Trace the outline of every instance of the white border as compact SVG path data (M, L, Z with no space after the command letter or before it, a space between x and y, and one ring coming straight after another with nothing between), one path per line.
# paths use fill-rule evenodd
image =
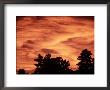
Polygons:
M6 51L5 58L6 56L5 63L5 87L62 87L60 86L65 87L106 87L107 85L107 5L103 4L104 5L99 4L101 5L94 4L96 5L73 5L49 5L19 5L15 4L11 5L11 4L5 6L5 45ZM16 16L95 16L95 75L16 75Z

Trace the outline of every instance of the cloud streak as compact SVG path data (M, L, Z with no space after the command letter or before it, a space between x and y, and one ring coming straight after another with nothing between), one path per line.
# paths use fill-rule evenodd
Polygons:
M35 68L33 65L35 63L33 59L37 56L36 55L40 53L40 54L44 55L48 53L52 53L52 57L60 56L64 58L65 59L69 60L71 65L70 68L75 69L77 69L77 65L76 65L78 62L77 58L81 51L86 48L90 50L93 54L94 56L94 17L92 16L39 16L41 17L35 16L36 17L32 16L33 17L29 16L24 17L17 17L16 31L17 33L17 69L21 68L21 67L27 70L31 70Z

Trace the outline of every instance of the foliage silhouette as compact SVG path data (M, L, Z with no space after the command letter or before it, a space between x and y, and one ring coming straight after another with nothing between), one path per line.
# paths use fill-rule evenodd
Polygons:
M77 64L79 66L79 70L78 68L77 73L84 74L94 74L94 58L91 57L92 53L86 49L82 50L82 51L80 55L77 59L81 61Z
M36 61L36 65L35 63L36 68L32 74L94 74L94 57L93 59L91 55L92 55L91 51L90 51L86 49L84 49L80 54L77 59L80 61L77 65L78 65L78 70L74 71L73 70L69 68L70 64L68 60L67 62L66 58L65 60L61 57L52 58L51 55L52 54L48 54L43 57L42 55L38 54L38 57L33 60ZM26 71L23 69L19 69L17 73L20 74L26 74Z
M63 60L62 57L51 58L51 54L44 55L46 56L43 58L44 57L39 54L38 56L39 57L34 60L38 63L34 65L36 66L36 68L34 72L34 74L61 74L72 73L72 71L73 70L69 69L70 64L69 61Z
M23 69L19 69L18 72L18 74L26 74L26 71Z

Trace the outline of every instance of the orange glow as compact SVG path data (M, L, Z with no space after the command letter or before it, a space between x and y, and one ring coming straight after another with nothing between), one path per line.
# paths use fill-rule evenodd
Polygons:
M94 17L90 16L40 16L36 17L32 16L20 17L18 16L16 21L17 43L17 47L16 45L17 51L17 70L21 68L22 68L30 72L34 69L35 69L34 63L34 58L39 54L43 55L43 56L48 53L51 53L53 58L54 57L60 56L64 59L66 59L70 61L70 68L74 70L78 69L77 68L77 65L76 65L78 62L77 58L81 52L82 50L86 48L92 52L92 53L94 57Z

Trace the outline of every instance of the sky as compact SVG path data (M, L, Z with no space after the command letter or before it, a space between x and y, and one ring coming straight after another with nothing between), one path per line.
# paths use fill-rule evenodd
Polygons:
M17 59L16 60L16 69L24 69L29 72L33 71L36 67L34 66L35 62L34 59L38 56L36 55L40 54L44 57L47 53L51 53L52 57L58 57L60 56L70 62L70 68L73 70L75 70L79 67L76 65L79 61L77 59L83 49L87 49L91 51L93 55L91 56L94 57L94 17L92 16L17 16L16 19L16 55Z

